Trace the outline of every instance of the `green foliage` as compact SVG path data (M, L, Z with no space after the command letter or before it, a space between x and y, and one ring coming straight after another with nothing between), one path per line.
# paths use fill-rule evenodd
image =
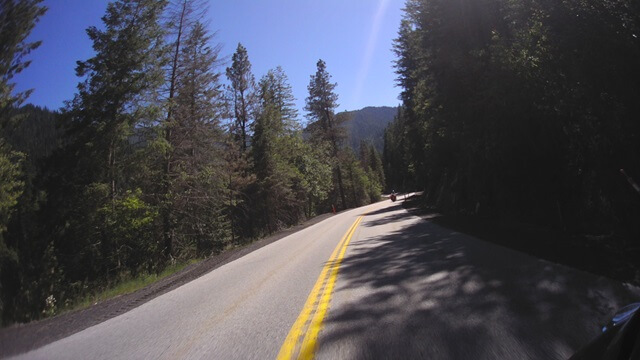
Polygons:
M246 48L239 43L232 59L232 65L226 69L226 75L230 83L226 89L226 101L231 112L230 116L229 135L226 144L225 158L227 166L228 189L227 210L231 222L232 242L243 241L239 239L249 239L256 236L256 227L252 226L251 209L253 208L252 197L256 192L255 176L251 173L252 159L249 153L251 133L256 112L256 106L257 102L254 76L251 71L251 65Z
M262 102L270 104L279 112L280 122L278 131L283 131L288 134L292 134L301 129L298 123L298 112L295 106L295 99L287 76L282 67L278 66L274 69L269 70L265 76L260 81L258 87L258 95Z
M135 276L123 275L123 279L118 281L117 283L104 289L98 290L90 294L84 296L74 302L70 302L63 308L57 307L58 313L62 312L78 310L86 308L98 302L106 300L118 296L132 293L178 272L190 265L197 263L200 259L193 259L189 261L176 263L168 266L159 273L145 273Z
M369 167L363 168L361 163L351 151L345 151L340 160L345 173L345 187L349 201L354 207L362 206L379 200L382 188L378 181L372 177L372 173Z
M348 207L345 195L345 191L341 166L340 161L338 161L339 153L343 146L342 143L345 137L345 130L343 126L349 115L347 113L335 114L335 110L338 106L337 101L339 96L333 92L337 84L331 82L331 77L326 69L326 65L324 61L320 59L317 63L317 69L316 74L312 75L308 86L309 95L306 100L305 108L309 122L307 129L311 136L311 141L316 144L326 146L330 149L330 156L334 166L333 170L334 174L334 194L338 191L342 210ZM332 206L337 203L335 194L330 200Z
M11 82L14 76L24 70L31 63L24 58L41 44L37 41L27 44L26 40L40 17L46 12L46 8L39 5L42 0L26 0L22 1L6 0L0 0L0 311L2 315L1 324L6 321L6 306L11 304L10 289L5 288L15 277L15 272L19 263L19 255L11 245L6 242L4 236L9 222L25 186L23 169L24 153L14 151L7 140L7 130L14 125L18 119L11 113L15 107L19 106L29 95L31 91L14 92L15 84Z
M293 106L294 99L286 75L280 67L268 72L261 80L259 84L259 93L260 105L254 126L252 141L253 170L257 180L257 188L255 212L253 219L261 219L254 225L263 228L267 233L271 233L283 227L287 227L298 223L305 213L304 208L307 196L304 175L296 165L301 161L297 158L302 154L291 151L295 149L305 150L299 136L296 132L297 127L297 112Z
M281 140L283 149L288 149L284 154L293 166L291 170L295 173L293 184L297 187L298 201L302 200L307 203L304 205L307 216L307 218L329 209L321 207L328 198L333 186L332 179L332 169L331 158L327 155L329 151L327 147L313 145L303 141L301 136L299 135L284 138Z
M46 7L40 6L41 0L0 0L0 130L7 125L6 112L14 107L18 107L29 95L31 91L14 93L15 84L11 83L12 78L29 66L30 61L24 59L28 54L40 45L39 41L27 43L26 39L39 19L46 11Z
M306 100L305 108L309 122L308 127L315 142L328 142L332 147L335 157L345 135L342 125L349 115L344 113L339 119L335 114L335 110L338 106L338 95L334 92L337 83L331 83L331 77L326 68L326 63L320 59L317 63L317 70L315 75L312 75L308 86L309 95Z
M100 236L105 243L108 238L108 244L102 243L103 261L107 261L109 272L119 273L125 270L135 275L141 271L153 269L156 264L153 261L158 250L159 245L154 236L153 226L158 214L157 210L152 208L141 199L143 193L139 188L134 191L128 191L121 197L112 202L107 203L98 209L97 215L102 221Z
M81 165L94 169L90 172L95 175L86 179L90 181L105 181L111 184L111 197L116 196L120 184L126 182L126 172L132 164L128 159L129 138L133 135L133 129L154 114L156 105L148 103L149 98L159 88L162 78L162 66L166 60L165 55L166 47L163 42L164 34L159 25L158 20L165 5L164 1L139 0L135 1L116 1L109 4L106 15L102 18L106 29L102 30L91 26L87 31L88 37L92 40L95 56L86 61L79 61L76 72L79 77L85 77L85 81L78 84L78 93L68 106L64 115L66 127L74 137L72 146L80 147L84 156L91 159Z
M415 189L416 179L416 165L414 162L418 160L411 156L409 138L413 139L410 132L409 125L404 115L403 108L400 107L394 120L385 130L384 135L383 166L386 189L389 193L394 190L399 191L406 191Z
M11 78L29 64L23 58L39 44L23 42L44 10L37 1L0 0L1 41L0 134L0 310L3 324L35 320L145 286L190 259L207 257L331 209L331 205L357 206L378 200L385 181L379 154L369 143L363 149L361 160L344 147L346 114L335 114L337 96L324 62L319 61L316 74L310 79L308 105L310 141L304 139L287 74L279 67L267 72L256 87L246 49L240 43L226 72L230 85L225 89L220 82L220 48L203 22L206 5L200 0L175 0L169 8L164 0L117 0L109 4L101 26L87 29L95 54L77 65L78 91L61 114L31 106L17 107L28 93L11 95ZM223 120L230 120L228 130L222 126Z
M630 1L556 1L484 0L478 1L408 0L394 49L398 56L396 66L403 104L396 120L385 132L384 166L389 187L405 189L414 185L425 190L425 197L446 211L496 214L578 231L601 232L614 228L638 234L640 230L631 220L639 210L629 198L630 190L619 173L620 167L640 178L640 131L638 97L640 93L640 53L638 4Z
M13 249L8 247L4 237L11 215L24 187L24 183L21 178L22 174L21 168L22 154L9 150L7 145L4 143L4 139L0 138L0 293L0 312L3 313L5 308L5 302L10 301L6 295L6 284L12 273L16 270L19 261L17 252Z
M219 82L220 73L215 71L218 64L219 46L211 46L212 37L201 22L195 21L191 27L184 29L180 52L176 62L177 70L174 77L175 85L175 95L172 101L171 114L163 125L167 147L165 154L165 185L162 190L163 228L165 239L165 254L182 259L206 256L219 252L224 248L229 237L230 225L225 216L225 203L222 195L229 185L225 171L221 168L226 168L220 144L224 141L220 124L222 115L222 87Z
M6 225L10 217L11 209L15 206L24 186L24 183L21 178L22 173L21 168L21 163L24 157L22 153L10 150L4 139L0 138L0 240L2 239L2 235L6 229Z
M229 96L231 100L234 121L231 130L235 140L238 144L243 152L246 152L248 148L249 132L251 124L253 108L256 101L254 76L251 71L251 65L246 48L240 43L232 57L232 65L226 69L226 74L230 84L228 87Z

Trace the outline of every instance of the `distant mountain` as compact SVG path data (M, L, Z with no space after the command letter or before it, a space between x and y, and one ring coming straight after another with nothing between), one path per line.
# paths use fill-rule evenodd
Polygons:
M379 152L382 153L384 141L384 130L389 123L393 121L394 117L397 113L397 108L393 107L366 107L360 110L344 112L340 114L346 113L350 119L345 124L349 134L348 140L348 144L357 152L359 148L361 140L367 140L371 141Z

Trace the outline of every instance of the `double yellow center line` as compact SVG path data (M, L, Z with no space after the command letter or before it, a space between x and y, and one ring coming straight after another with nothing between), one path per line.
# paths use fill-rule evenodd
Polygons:
M281 348L277 358L278 360L301 359L312 359L316 351L318 335L322 327L324 319L327 313L333 290L337 277L339 268L349 243L364 215L360 215L355 221L334 250L329 260L323 268L321 273L310 294L300 314L291 329Z

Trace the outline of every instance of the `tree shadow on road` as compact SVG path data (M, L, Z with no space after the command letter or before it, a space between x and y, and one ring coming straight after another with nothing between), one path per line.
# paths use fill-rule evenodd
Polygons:
M379 209L378 210L367 213L365 215L369 216L369 217L382 214L387 214L393 212L397 212L402 209L403 209L402 204L403 203L396 203L396 204Z
M321 339L321 348L332 347L337 351L345 339L356 342L357 353L341 354L349 358L373 359L408 358L461 359L559 359L566 358L598 334L599 328L616 308L634 300L634 296L624 287L609 280L555 265L523 254L455 232L418 218L395 206L369 214L361 224L373 228L397 221L403 228L385 235L352 241L340 268L336 297L344 299L341 304L332 304Z

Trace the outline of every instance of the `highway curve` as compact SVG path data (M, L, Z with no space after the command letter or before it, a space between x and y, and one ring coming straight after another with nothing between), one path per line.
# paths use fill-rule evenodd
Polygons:
M16 357L22 359L279 359L300 358L341 359L565 359L596 335L600 326L616 308L639 298L638 290L611 280L550 263L452 231L409 213L398 204L389 200L341 213L259 249L130 311L70 336Z

